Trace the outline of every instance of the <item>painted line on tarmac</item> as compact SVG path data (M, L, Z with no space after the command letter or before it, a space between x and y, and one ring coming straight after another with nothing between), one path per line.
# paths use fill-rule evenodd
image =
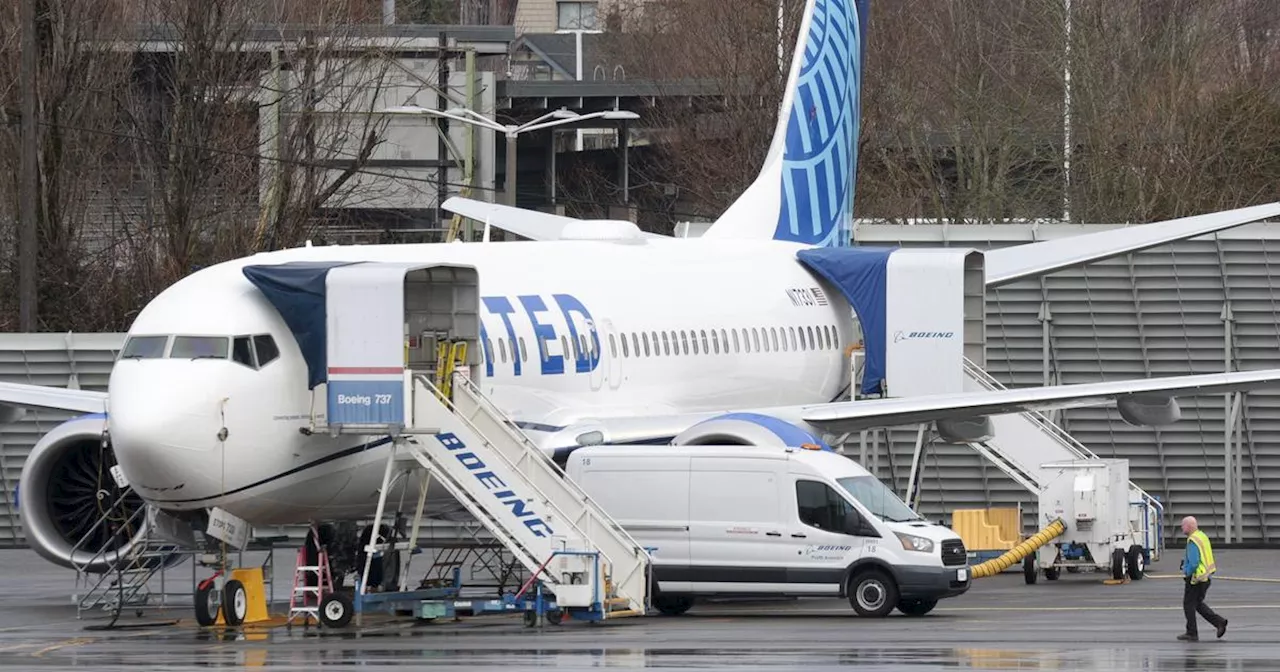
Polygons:
M1233 581L1248 582L1271 583L1280 583L1280 579L1274 578L1240 577L1215 576L1211 577L1213 581ZM1179 575L1166 575L1146 574L1144 578L1159 579L1181 579L1185 577Z
M953 607L935 609L930 613L1020 612L1061 612L1170 611L1183 612L1183 606L1142 606L1095 605L1091 606L1042 607L1032 606ZM713 617L720 618L738 616L805 616L819 614L845 614L853 616L855 612L846 608L833 608L829 609L811 609L776 611L745 610L735 611L701 611L709 619ZM1214 603L1214 609L1221 610L1280 610L1280 604L1222 604Z
M78 646L97 641L93 638L76 637L47 646L30 654L31 657L41 657L45 654L56 650L73 646Z
M1001 612L1005 611L1058 612L1103 611L1173 611L1182 612L1184 608L1180 605L1174 606L1127 606L1110 605L1106 606L1078 606L1056 607L1017 606L1003 607L964 607L942 608L935 609L933 613L944 612L954 613L971 612ZM1280 609L1280 604L1259 604L1245 605L1215 604L1214 609Z

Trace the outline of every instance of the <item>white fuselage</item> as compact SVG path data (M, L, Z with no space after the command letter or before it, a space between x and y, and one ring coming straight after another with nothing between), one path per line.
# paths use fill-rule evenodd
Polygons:
M298 345L279 313L242 273L243 266L307 260L444 262L473 266L478 270L485 341L484 390L512 419L545 429L599 417L688 413L831 401L849 381L844 349L855 332L852 311L839 292L812 276L795 258L802 245L770 241L676 239L630 244L574 241L467 244L309 247L256 255L200 270L163 291L142 311L130 329L130 337L149 335L237 336L270 334L281 354L257 370L228 359L122 358L113 369L109 390L110 432L122 470L141 496L167 510L188 510L219 506L257 526L370 516L375 505L386 456L378 437L306 436L298 430L325 407L324 390L307 388L307 368ZM563 307L577 303L590 317L571 312L580 340L599 351L595 357L576 355ZM431 491L430 513L442 514L453 507L447 493ZM411 506L415 496L410 479L400 480L409 489L395 494ZM520 362L515 362L512 341L521 345Z

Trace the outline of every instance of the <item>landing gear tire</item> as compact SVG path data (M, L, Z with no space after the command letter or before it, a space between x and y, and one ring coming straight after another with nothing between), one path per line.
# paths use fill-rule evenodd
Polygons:
M1111 569L1112 579L1119 581L1124 579L1125 575L1125 552L1118 548L1113 550L1111 564Z
M937 604L937 600L914 599L910 600L901 600L897 606L898 610L907 616L917 617L925 615L931 611Z
M216 584L211 581L206 586L197 588L194 597L194 610L197 623L203 627L214 625L222 604L221 593L216 590Z
M891 577L880 570L872 569L857 575L850 581L849 600L858 616L881 618L886 616L894 609L898 602L898 590Z
M1023 565L1024 577L1026 585L1032 585L1037 582L1038 574L1034 555L1029 555L1024 558Z
M1129 578L1135 581L1140 580L1144 577L1145 563L1145 556L1142 548L1135 544L1130 547L1126 555L1128 574Z
M225 583L222 593L222 608L226 624L230 626L239 626L243 623L247 613L247 593L243 584L237 580L230 580Z
M339 593L329 593L321 602L318 613L321 624L331 628L343 628L351 621L353 613L353 606L351 600L346 595Z
M694 598L689 596L667 595L658 595L653 598L653 607L665 616L678 616L683 614L689 610L694 604Z
M398 551L385 551L374 557L369 566L369 587L386 592L391 592L398 589L400 560ZM364 548L369 544L374 530L373 526L366 526L360 535L359 548L356 558L356 569L358 576L362 575L365 564L366 555ZM393 534L393 529L387 525L380 525L377 532L383 543L387 542Z

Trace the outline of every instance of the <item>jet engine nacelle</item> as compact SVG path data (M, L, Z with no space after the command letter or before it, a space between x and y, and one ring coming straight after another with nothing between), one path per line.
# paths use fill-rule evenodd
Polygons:
M139 515L127 530L123 522L145 505L136 494L131 493L125 498L123 518L117 521L108 521L94 528L106 510L120 498L122 492L109 470L117 463L109 442L103 439L107 418L99 413L75 418L59 425L40 439L25 462L19 485L19 509L28 545L44 558L65 568L78 566L95 573L107 571L117 554L125 554L146 532L146 515Z
M705 420L683 431L672 440L672 445L744 445L798 448L812 445L825 450L832 450L827 444L808 430L786 421L770 416L752 413L730 413Z
M1176 398L1157 395L1132 395L1117 399L1117 408L1123 420L1134 426L1162 426L1172 424L1181 419L1181 410Z

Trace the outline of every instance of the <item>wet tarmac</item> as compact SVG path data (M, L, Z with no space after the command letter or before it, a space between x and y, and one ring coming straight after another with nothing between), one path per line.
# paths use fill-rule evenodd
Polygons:
M856 667L860 670L1260 670L1280 666L1280 551L1223 550L1216 552L1221 578L1213 583L1208 602L1230 620L1228 634L1219 641L1202 621L1200 642L1187 644L1173 639L1182 629L1181 580L1156 577L1177 574L1178 551L1170 552L1147 579L1124 585L1103 585L1101 574L1065 574L1060 581L1025 585L1019 573L979 580L968 594L945 602L924 618L858 619L844 600L824 599L699 604L685 616L623 619L603 624L572 623L529 630L513 615L424 623L370 616L363 627L338 631L258 625L237 629L197 627L187 605L122 616L114 630L97 630L109 621L95 612L78 621L72 600L74 574L50 566L28 551L0 551L0 668L31 670L244 669L309 670L366 666L443 670L635 668L690 669L827 669ZM289 575L281 571L275 593L287 597ZM171 589L191 572L185 567L170 573Z

